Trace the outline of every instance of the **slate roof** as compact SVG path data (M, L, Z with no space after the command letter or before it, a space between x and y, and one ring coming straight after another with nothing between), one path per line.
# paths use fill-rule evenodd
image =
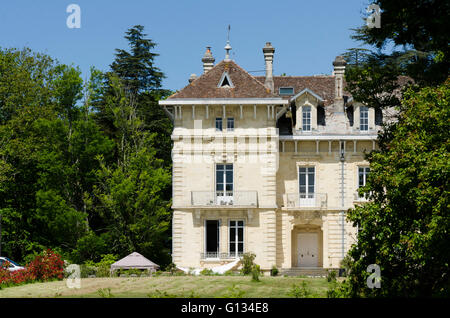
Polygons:
M221 61L206 73L203 74L191 83L178 92L170 96L168 99L194 98L198 99L209 98L271 98L278 97L278 95L272 93L259 81L239 66L233 61ZM224 72L227 72L230 79L234 87L217 87L220 81Z
M280 87L292 87L294 90L294 94L286 96L287 95L282 96L283 98L288 99L306 89L311 90L325 100L324 104L328 105L332 104L334 100L335 88L335 76L331 75L320 75L316 76L274 76L274 90L277 95ZM257 76L256 79L263 83L265 80L265 76ZM350 96L352 95L344 90L344 96ZM344 82L344 88L345 86L345 80Z

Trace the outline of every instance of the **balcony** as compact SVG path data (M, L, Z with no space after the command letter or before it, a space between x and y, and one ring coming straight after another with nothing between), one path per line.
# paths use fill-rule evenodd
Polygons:
M310 193L306 194L292 193L287 193L286 196L286 202L285 207L290 208L318 208L323 209L327 208L327 193Z
M191 191L191 202L192 206L214 207L215 206L227 206L250 207L257 207L257 191L222 191L218 192L208 191Z
M363 195L359 195L358 191L357 190L354 194L354 202L360 202L360 203L364 202L368 202L369 200L369 195L367 194Z
M201 260L212 259L224 260L231 259L241 258L243 254L242 252L234 253L226 253L212 252L209 252L205 253L200 253Z

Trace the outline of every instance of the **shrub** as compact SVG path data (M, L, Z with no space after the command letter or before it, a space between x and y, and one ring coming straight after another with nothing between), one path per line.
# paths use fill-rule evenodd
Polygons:
M271 276L277 276L279 272L278 268L274 265L271 270Z
M208 276L214 275L213 271L210 269L207 268L203 269L200 273L201 275Z
M251 274L254 263L254 258L255 260L256 255L252 253L244 253L242 256L241 260L242 266L241 272L243 275L247 275Z
M37 255L33 261L26 265L24 269L11 272L6 269L10 265L6 263L0 269L0 285L5 286L10 286L37 281L46 281L54 279L64 279L64 262L59 255L50 250L48 250L39 255Z
M224 296L224 298L243 298L245 294L245 291L236 286L236 284L233 284L232 286L227 289L227 293Z
M306 281L302 281L301 287L294 284L291 290L290 295L295 298L306 298L310 296L311 294Z
M336 275L337 277L336 271L332 270L330 270L329 272L328 270L327 278L327 282L337 281L336 280Z
M252 277L252 281L257 282L261 281L259 279L260 273L261 275L260 266L255 264L254 264L251 271Z

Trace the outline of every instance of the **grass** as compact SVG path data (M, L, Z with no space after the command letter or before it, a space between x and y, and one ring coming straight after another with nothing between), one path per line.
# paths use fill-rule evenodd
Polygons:
M153 297L160 298L169 297L174 298L181 297L185 298L200 297L205 298L228 297L237 298L241 297L256 298L313 297L325 297L329 284L325 278L279 277L261 277L259 282L252 282L250 276L162 276L158 277L124 278L91 278L81 279L81 289L68 289L65 281L57 281L42 283L37 283L0 289L0 298L44 298L67 297L90 297L99 298L122 297L142 298Z

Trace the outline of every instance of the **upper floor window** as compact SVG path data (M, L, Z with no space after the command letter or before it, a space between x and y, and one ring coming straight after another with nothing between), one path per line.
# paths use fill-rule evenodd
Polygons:
M227 118L227 130L230 131L234 131L234 118Z
M233 199L233 164L216 164L216 193L217 199L219 204L230 204Z
M215 123L216 131L222 131L222 118L216 118Z
M368 167L359 167L358 170L359 181L358 182L358 186L361 187L365 186L366 184L367 177L370 172L370 168Z
M279 90L279 95L294 95L294 89L291 87L280 87Z
M311 107L309 106L303 106L302 109L302 127L303 131L311 131Z
M362 106L360 108L360 130L363 131L368 131L369 113L368 107Z

